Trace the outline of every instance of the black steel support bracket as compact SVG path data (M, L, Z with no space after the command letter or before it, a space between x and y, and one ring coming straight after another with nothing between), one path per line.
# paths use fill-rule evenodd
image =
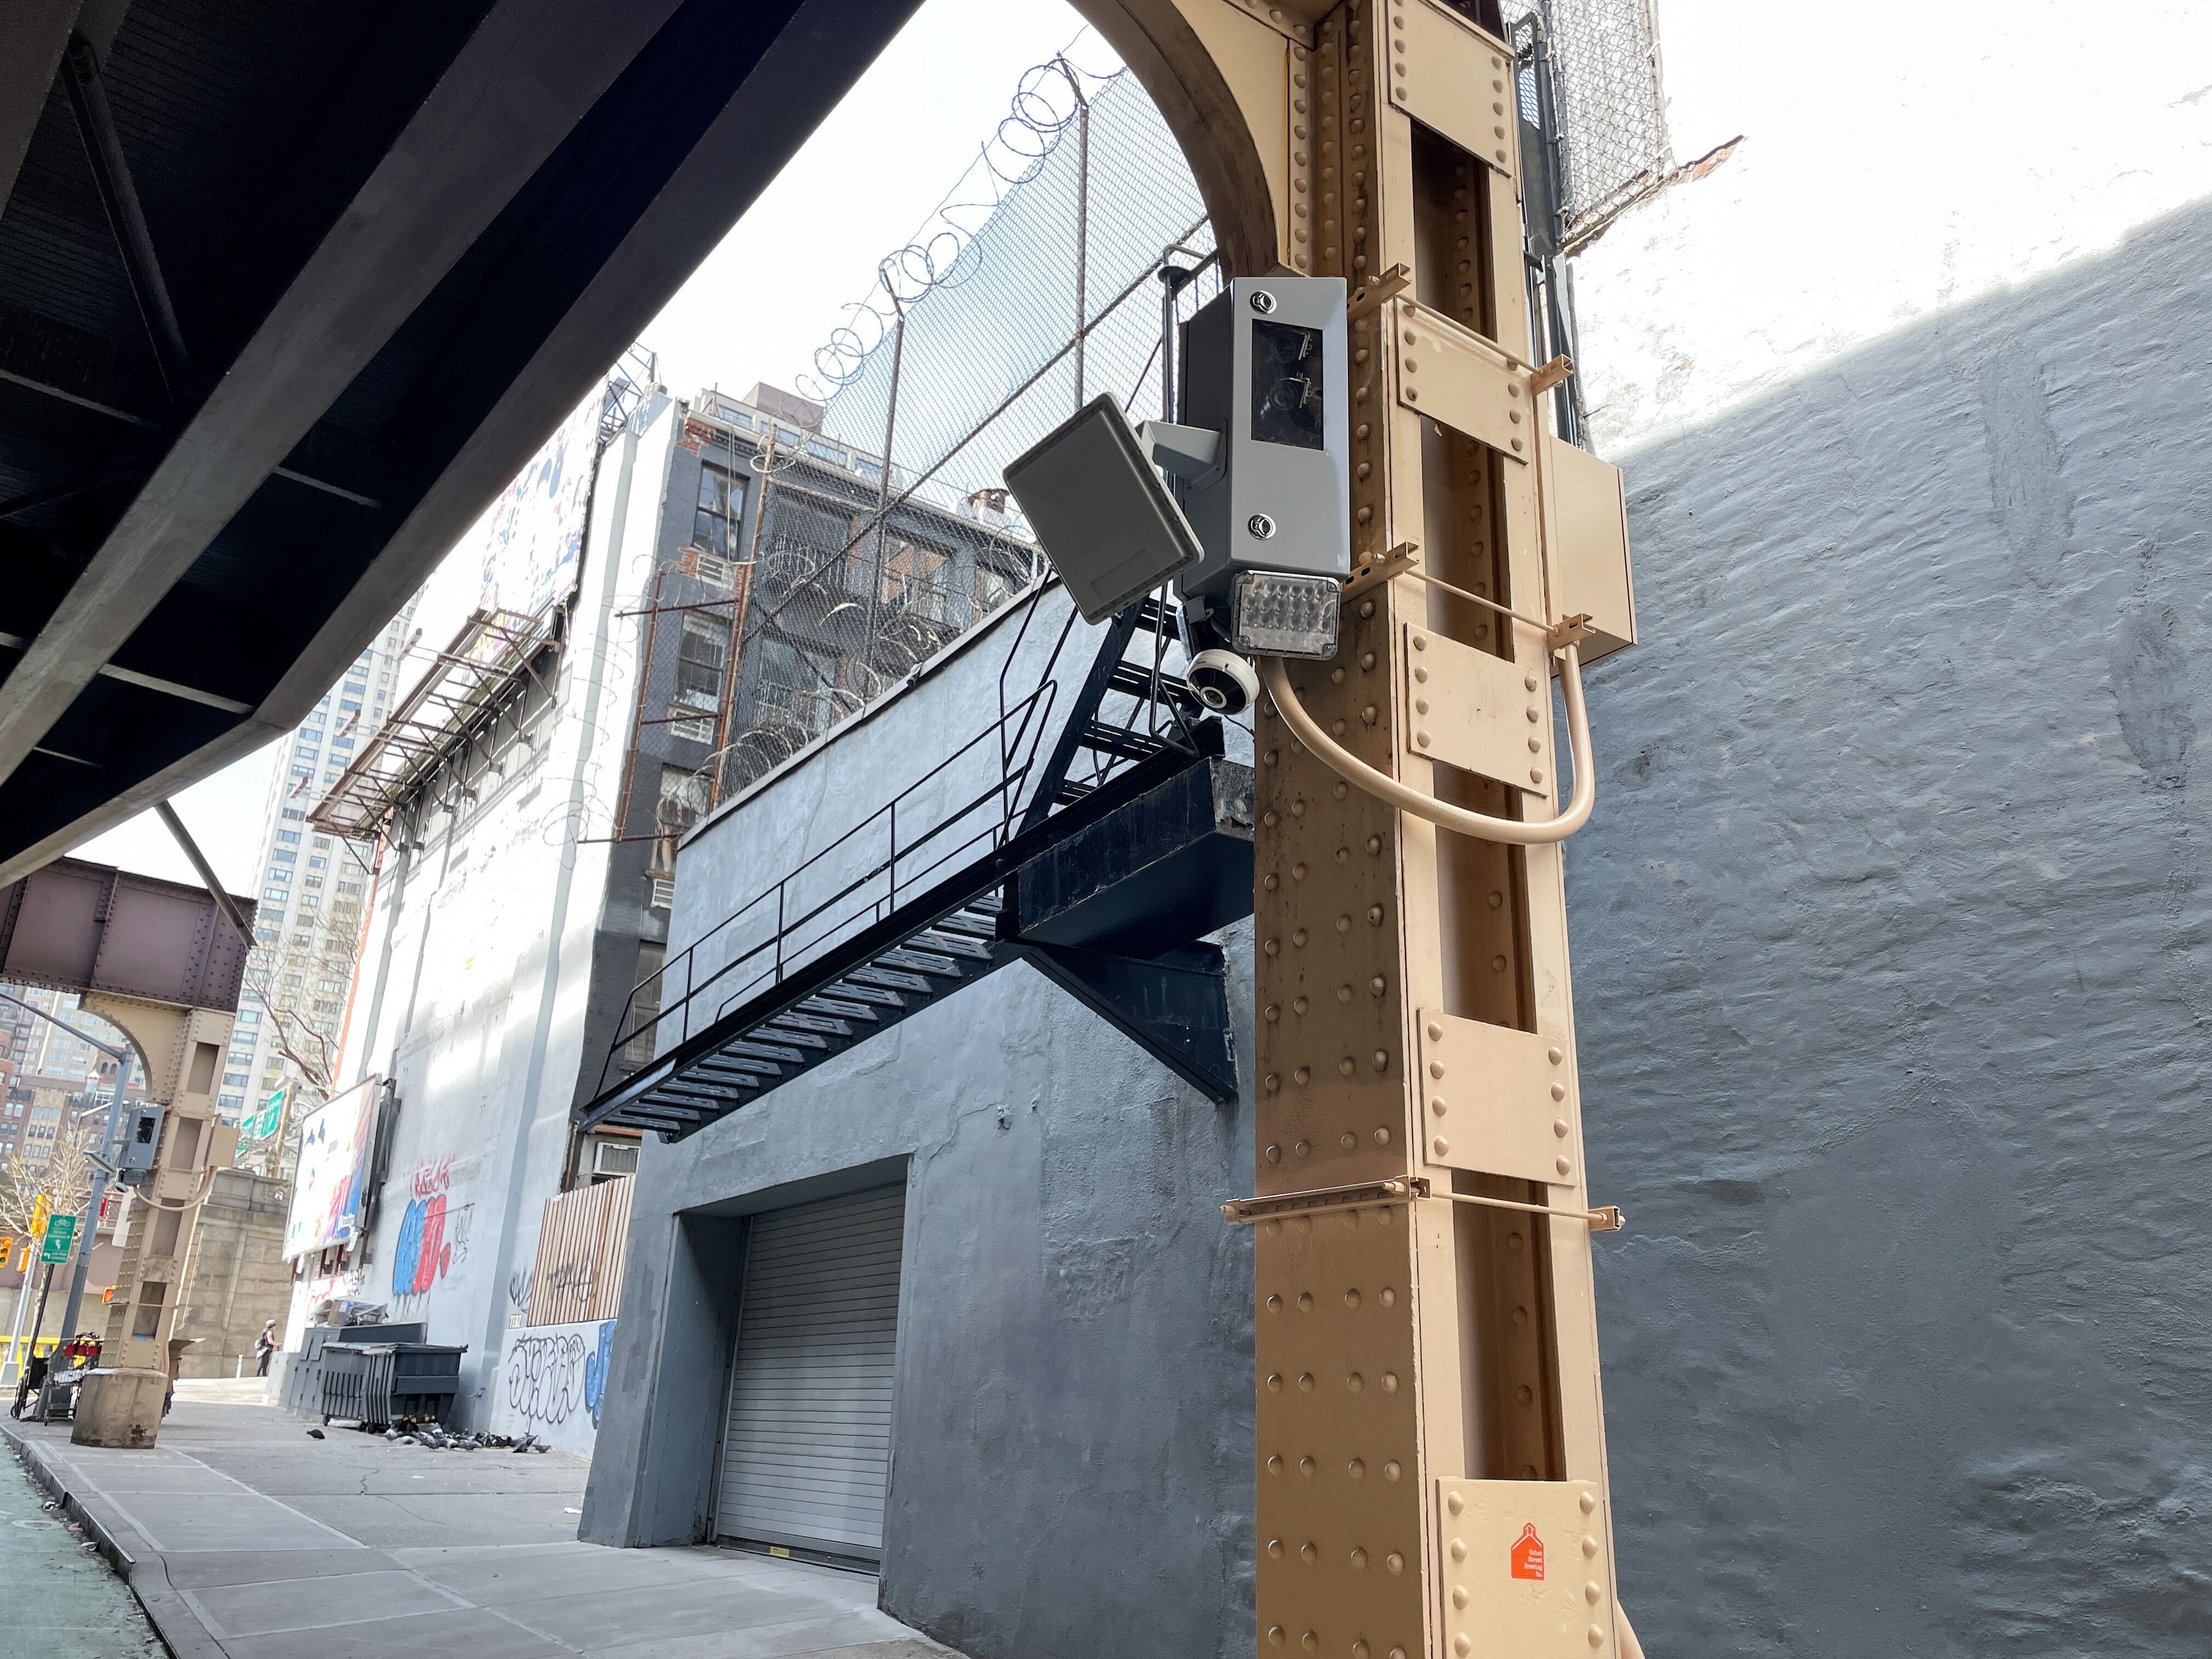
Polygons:
M1237 1098L1238 1084L1228 1005L1224 952L1218 946L1200 942L1149 961L1048 944L1022 943L1011 947L1046 976L1218 1103Z

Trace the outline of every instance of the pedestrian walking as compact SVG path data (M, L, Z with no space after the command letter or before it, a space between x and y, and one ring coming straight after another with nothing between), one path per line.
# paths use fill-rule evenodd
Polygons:
M267 1376L271 1354L278 1344L275 1320L270 1320L264 1324L264 1329L255 1342L255 1350L257 1356L256 1376Z

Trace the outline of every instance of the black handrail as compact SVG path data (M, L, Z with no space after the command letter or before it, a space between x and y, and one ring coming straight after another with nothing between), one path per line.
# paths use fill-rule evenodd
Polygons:
M900 908L900 896L981 846L997 848L1054 812L1073 750L1106 695L1130 696L1133 708L1120 729L1132 732L1141 697L1109 687L1110 672L1137 627L1136 606L1110 624L1042 773L1024 799L1060 688L1054 673L1079 616L1072 606L1032 691L1009 705L1006 684L1043 593L1057 584L1046 583L1031 597L999 675L999 717L850 829L797 865L631 988L602 1066L598 1094L605 1096L618 1055L639 1037L653 1033L657 1048L665 1023L680 1016L678 1045L692 1037L692 1010L708 991L718 989L708 1025L766 985L779 984L855 933L880 924ZM898 806L930 787L980 745L995 737L999 749L999 780L940 816L902 846ZM885 852L860 872L795 915L791 913L796 887L817 867L879 826L886 836ZM763 922L771 899L775 911L772 933L696 980L700 950L750 915ZM941 839L994 802L998 809L984 826L947 843ZM1093 772L1093 786L1128 761L1109 751ZM641 994L653 988L652 1015L633 1020ZM684 990L673 1002L664 997L679 969ZM880 896L840 907L880 882ZM917 867L910 860L927 848L934 856ZM727 981L750 963L752 971L732 986Z

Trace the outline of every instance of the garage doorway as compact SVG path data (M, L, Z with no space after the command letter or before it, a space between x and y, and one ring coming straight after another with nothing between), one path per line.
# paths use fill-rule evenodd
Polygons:
M755 1215L749 1218L738 1333L732 1360L717 1489L714 1529L718 1540L874 1569L881 1560L884 1512L890 1461L890 1427L904 1208L904 1188L888 1187Z

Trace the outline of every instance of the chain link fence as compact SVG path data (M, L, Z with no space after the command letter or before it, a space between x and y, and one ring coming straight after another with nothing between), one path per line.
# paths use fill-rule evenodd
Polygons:
M821 349L786 418L731 400L716 400L741 483L721 486L724 514L742 496L754 520L702 532L735 559L752 552L735 663L729 664L715 754L661 817L691 822L885 693L1042 578L1043 562L1000 477L1005 465L1099 393L1110 392L1139 420L1160 410L1161 264L1171 260L1199 273L1176 300L1183 318L1220 289L1212 238L1194 180L1164 118L1133 76L1116 64L1078 61L1103 52L1086 36L1024 77L995 138L913 240L882 260L876 283ZM725 659L702 641L698 714L708 718L706 682Z
M712 745L708 760L667 770L652 822L617 832L671 837L871 703L1040 579L1043 563L1001 477L1004 465L1099 392L1111 392L1137 420L1161 411L1162 264L1195 272L1173 301L1183 319L1220 291L1214 244L1195 183L1166 122L1133 77L1087 33L1023 77L995 136L908 243L886 256L791 398L761 394L769 409L716 395L698 410L704 466L696 532L680 558L727 600L680 592L681 631L653 648L676 653L647 678L669 680L667 708L639 720ZM1543 254L1569 253L1673 176L1650 0L1509 0L1505 16L1522 61L1522 110L1556 180L1556 210Z
M1522 118L1545 134L1557 192L1559 252L1571 253L1597 235L1624 210L1665 186L1677 173L1668 125L1656 27L1652 0L1507 0L1506 15L1522 64L1521 99Z

